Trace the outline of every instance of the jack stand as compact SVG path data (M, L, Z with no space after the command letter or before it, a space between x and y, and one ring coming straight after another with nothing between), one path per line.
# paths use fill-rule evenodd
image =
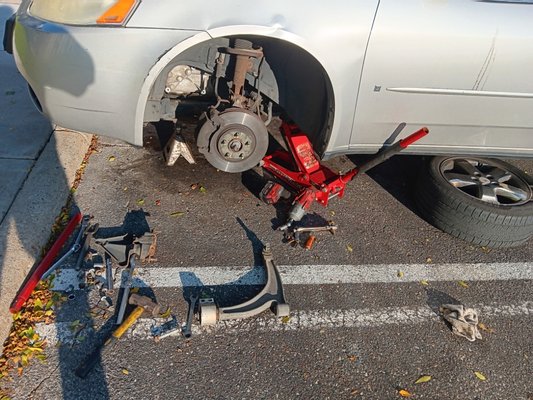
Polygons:
M199 305L200 309L200 325L215 325L218 321L247 318L258 314L269 308L275 303L275 313L277 317L290 316L290 307L285 300L281 278L278 270L272 259L272 254L269 245L265 245L263 251L263 256L267 277L267 283L260 293L250 300L238 305L227 307L217 307L213 298L200 299Z
M358 175L367 171L403 150L429 133L428 128L422 128L380 152L367 162L341 175L334 172L320 163L306 134L300 130L298 125L282 122L281 129L290 151L277 151L270 155L265 156L260 166L277 180L267 184L261 193L261 197L268 204L273 204L283 197L283 188L288 190L294 195L294 201L288 215L287 222L278 230L288 230L294 222L300 221L305 215L315 201L325 207L332 198L336 197L343 198L345 191L346 185Z
M167 166L173 166L181 155L182 155L189 164L195 164L195 160L189 147L185 140L180 133L182 129L177 130L173 137L169 140L163 151L163 155Z

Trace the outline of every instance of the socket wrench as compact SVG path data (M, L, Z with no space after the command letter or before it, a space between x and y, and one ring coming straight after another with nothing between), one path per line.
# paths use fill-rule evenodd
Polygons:
M194 294L190 296L189 301L190 299L187 317L187 320L185 326L183 327L182 334L185 338L190 338L192 335L192 324L196 306L197 301L198 303L199 296L195 294Z

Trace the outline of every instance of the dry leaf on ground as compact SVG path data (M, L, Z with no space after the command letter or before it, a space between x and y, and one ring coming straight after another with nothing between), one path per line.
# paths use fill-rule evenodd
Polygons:
M401 390L398 390L399 395L402 397L406 398L411 397L411 393L408 391L404 389L399 389Z
M474 373L477 378L482 381L486 381L487 378L480 372L476 371Z
M421 375L415 382L415 384L417 384L429 382L432 378L432 376L428 375Z

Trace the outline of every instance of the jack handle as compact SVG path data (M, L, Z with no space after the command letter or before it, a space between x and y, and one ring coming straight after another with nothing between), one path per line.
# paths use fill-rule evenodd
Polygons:
M429 133L428 127L424 127L413 133L407 137L399 141L399 146L403 149L407 148L410 145L421 139Z
M346 174L350 178L344 182L351 180L356 174L360 173L364 173L376 166L380 164L422 138L428 134L429 132L428 128L424 127L395 143L391 146L380 152L373 158L367 162L355 169L354 173L351 171Z

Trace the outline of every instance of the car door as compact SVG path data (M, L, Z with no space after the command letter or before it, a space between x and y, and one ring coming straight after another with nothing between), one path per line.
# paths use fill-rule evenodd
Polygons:
M404 121L408 124L407 130L416 130L422 125L430 126L430 135L418 145L413 146L414 151L425 153L440 153L510 155L533 155L533 81L531 74L533 67L533 1L427 0L381 0L367 51L349 150L359 152L374 151L384 143L397 124Z

